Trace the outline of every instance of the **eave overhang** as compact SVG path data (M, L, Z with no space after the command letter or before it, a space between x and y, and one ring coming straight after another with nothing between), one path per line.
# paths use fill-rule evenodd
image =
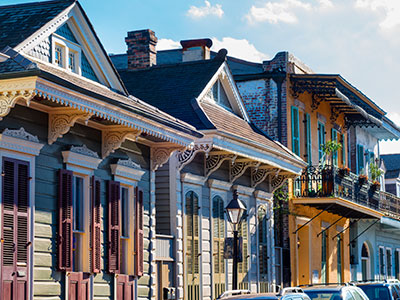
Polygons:
M338 215L343 216L347 218L360 219L372 219L370 218L381 219L384 215L384 214L374 209L339 197L317 197L315 198L295 198L292 200L293 204L298 205L304 205L327 211L327 212Z

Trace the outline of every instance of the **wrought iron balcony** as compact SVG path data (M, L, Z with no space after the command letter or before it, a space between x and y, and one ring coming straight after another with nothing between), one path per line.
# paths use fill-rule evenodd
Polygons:
M342 169L328 165L324 167L319 167L310 166L305 169L300 177L295 181L294 188L294 197L299 199L302 198L334 198L343 199L370 209L375 210L381 213L386 213L388 205L381 200L380 192L378 187L374 185L369 181L358 176L352 173L347 169ZM396 214L400 213L400 207L396 207ZM400 205L400 202L396 202L396 205ZM343 208L344 212L347 209Z
M386 192L381 192L380 195L381 197L380 202L381 206L381 210L389 217L394 218L398 220L400 220L400 198L390 193Z

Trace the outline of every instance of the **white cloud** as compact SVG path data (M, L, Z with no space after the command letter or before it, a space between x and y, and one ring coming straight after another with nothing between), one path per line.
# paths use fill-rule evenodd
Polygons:
M356 8L368 9L372 11L377 12L383 13L383 19L379 25L383 30L390 29L400 24L400 0L356 0L355 5Z
M213 7L210 2L206 0L205 2L205 6L201 7L191 6L188 11L187 15L193 18L198 19L211 15L217 16L218 18L222 18L224 12L221 5L216 3Z
M220 40L219 41L216 37L212 38L213 43L212 50L217 51L223 48L228 49L228 55L231 56L242 59L257 62L261 62L265 60L269 59L269 56L257 50L255 46L245 39L237 39L230 37L225 37Z
M400 153L400 141L383 141L379 143L380 149L380 153L383 154ZM387 116L389 119L393 121L396 125L400 127L400 113L394 112L392 113L388 113Z
M331 0L316 0L317 4L312 5L308 2L301 0L283 0L274 2L268 1L259 7L253 5L250 10L246 17L249 23L265 22L266 21L272 24L276 24L280 22L287 23L297 23L298 19L296 14L299 10L308 11L317 10L325 8L332 8L333 4Z
M172 49L181 48L180 42L172 40L173 39L159 39L156 46L156 50L167 50Z

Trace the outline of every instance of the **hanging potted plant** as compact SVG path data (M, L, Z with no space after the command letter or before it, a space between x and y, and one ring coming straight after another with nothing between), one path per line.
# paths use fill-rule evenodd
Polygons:
M364 185L368 180L368 176L363 172L365 172L364 169L362 169L358 178L358 182L360 186Z
M339 142L332 140L328 140L322 147L324 154L321 159L320 164L322 175L322 191L323 195L327 196L332 194L334 189L334 185L333 162L333 154L339 150L342 146ZM326 166L326 162L328 163Z
M384 173L382 169L380 169L377 163L373 162L372 161L369 165L369 169L371 177L372 183L371 187L370 188L374 191L379 190L380 188L380 183L378 180L383 174Z

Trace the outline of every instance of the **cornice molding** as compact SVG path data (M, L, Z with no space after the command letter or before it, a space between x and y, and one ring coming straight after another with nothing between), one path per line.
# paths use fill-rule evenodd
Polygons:
M255 196L257 200L269 201L269 202L273 201L273 193L271 193L264 191L259 190L255 190L254 192L254 196Z
M132 161L131 159L125 160L121 160L121 159L115 164L111 164L110 167L113 175L123 177L129 180L137 182L140 181L146 170L142 170L140 166Z
M201 186L203 186L205 182L208 179L205 177L196 175L189 173L182 173L181 176L181 181L184 183L189 183Z
M232 188L233 190L237 190L238 194L247 196L251 196L254 193L255 189L253 188L248 187L240 185L233 185Z
M209 179L208 182L209 187L212 189L216 189L221 190L228 191L231 189L232 185L232 183L219 180L215 179Z
M82 168L85 168L91 170L95 170L98 166L102 159L98 158L98 154L95 152L89 149L85 145L78 147L72 146L69 151L62 151L63 161L64 163Z
M5 129L1 135L0 133L0 149L11 150L9 151L18 152L35 156L39 155L40 151L44 145L40 143L37 137L32 135L24 130L22 127L18 130L13 130Z

